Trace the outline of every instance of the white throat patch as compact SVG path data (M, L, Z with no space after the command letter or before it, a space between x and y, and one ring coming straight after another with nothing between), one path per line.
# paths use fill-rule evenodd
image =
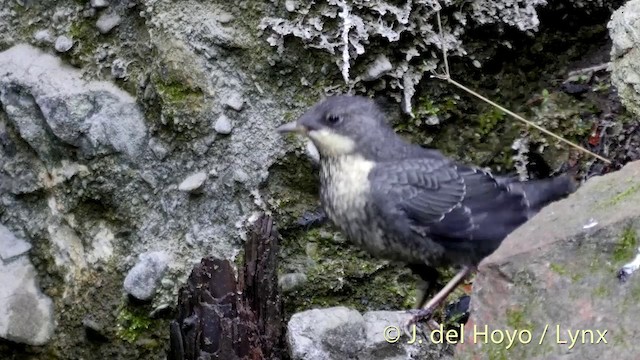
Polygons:
M320 130L313 130L308 132L308 136L314 141L320 152L329 156L336 156L349 154L353 152L355 148L355 142L347 137L336 133L327 129L322 129Z

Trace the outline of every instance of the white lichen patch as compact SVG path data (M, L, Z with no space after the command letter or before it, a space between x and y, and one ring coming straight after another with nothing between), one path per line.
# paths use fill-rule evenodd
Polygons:
M468 25L469 18L478 24L495 23L513 27L522 31L537 30L539 23L536 7L546 4L546 0L513 0L491 1L484 0L472 2L467 6L461 6L450 0L420 0L401 2L391 2L387 0L327 0L314 2L300 1L286 1L278 5L285 7L287 18L267 17L261 20L260 28L271 33L266 40L282 54L285 50L285 37L292 36L298 38L309 48L318 49L331 54L349 88L354 88L362 81L380 80L385 82L407 114L412 114L412 100L416 87L426 73L434 71L441 60L443 45L451 55L467 55L460 40ZM352 74L358 63L371 63L377 58L394 59L394 62L384 63L384 71L372 75L366 66L359 67L362 73ZM441 8L453 6L454 14L445 24L442 35L435 24L435 15Z

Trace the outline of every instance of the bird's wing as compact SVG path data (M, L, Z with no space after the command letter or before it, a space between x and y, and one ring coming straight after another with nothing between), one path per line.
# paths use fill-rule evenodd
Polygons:
M392 231L400 232L410 236L407 231L430 238L446 247L456 241L484 240L499 241L527 219L527 203L521 193L511 192L507 186L496 181L492 175L479 169L457 164L445 159L424 158L382 163L373 168L369 176L373 195L374 206L390 219L386 222Z

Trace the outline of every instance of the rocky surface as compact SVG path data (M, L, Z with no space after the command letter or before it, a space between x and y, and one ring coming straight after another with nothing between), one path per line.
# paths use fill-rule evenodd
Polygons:
M403 327L410 316L406 311L373 311L362 314L355 310L344 307L334 307L322 309L314 309L294 314L287 325L287 339L292 360L307 360L372 359L389 360L412 359L453 359L452 354L448 347L422 340L419 336L414 339L404 334Z
M50 340L55 329L55 320L52 300L41 292L37 282L37 274L27 255L31 245L14 234L4 226L0 225L0 285L0 334L1 338L32 345L42 345Z
M29 251L31 249L31 245L26 241L15 236L9 229L2 225L0 225L0 258L5 261L11 260L15 257L22 255Z
M612 42L611 56L612 60L612 83L617 87L622 101L625 106L636 115L640 115L640 38L638 34L640 31L640 1L636 0L631 0L614 12L608 26Z
M618 172L590 179L574 194L567 199L550 205L508 237L498 250L481 263L474 283L471 304L471 318L466 327L466 342L457 347L458 358L481 359L510 358L533 359L563 358L570 359L595 359L606 358L635 359L640 347L631 335L637 332L638 324L634 316L639 310L640 274L632 274L619 281L617 276L620 269L635 258L638 251L638 236L640 229L640 162L632 162ZM491 331L500 330L504 338L501 343L498 333L493 340L474 334L473 328L483 332L485 324ZM506 331L524 336L509 346ZM529 344L527 333L532 336Z

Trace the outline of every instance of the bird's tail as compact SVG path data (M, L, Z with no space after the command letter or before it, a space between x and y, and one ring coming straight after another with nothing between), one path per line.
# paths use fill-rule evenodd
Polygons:
M523 182L510 182L507 186L513 191L523 192L528 202L531 215L536 213L545 206L552 202L562 199L575 191L577 187L576 181L569 175L562 175L557 177Z

